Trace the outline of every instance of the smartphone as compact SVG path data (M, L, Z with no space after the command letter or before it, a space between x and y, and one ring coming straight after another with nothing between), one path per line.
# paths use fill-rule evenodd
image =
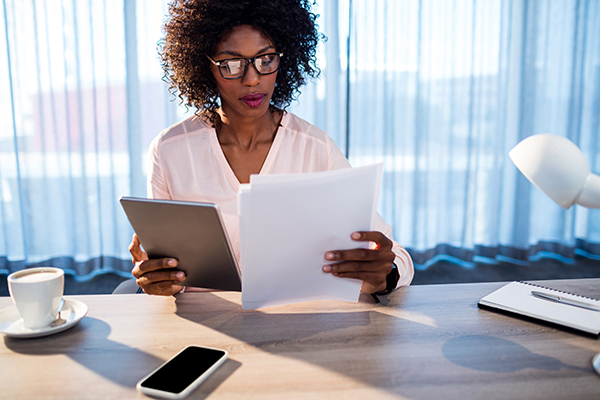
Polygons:
M186 397L225 361L228 355L227 351L213 348L197 346L188 346L182 350L155 370L138 382L137 389L141 392L148 395L169 399L181 399Z

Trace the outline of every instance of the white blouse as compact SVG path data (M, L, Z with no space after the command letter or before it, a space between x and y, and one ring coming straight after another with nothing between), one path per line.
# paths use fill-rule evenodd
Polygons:
M148 198L215 203L219 208L236 257L240 260L238 201L239 182L225 157L217 137L216 130L199 118L193 116L164 130L152 141L149 151ZM350 167L350 164L326 132L290 113L284 113L281 123L265 161L259 174L316 172ZM414 275L414 267L410 256L404 248L394 241L393 251L396 255L396 263L400 277L398 286L409 285ZM380 231L392 240L391 227L379 217L373 230Z

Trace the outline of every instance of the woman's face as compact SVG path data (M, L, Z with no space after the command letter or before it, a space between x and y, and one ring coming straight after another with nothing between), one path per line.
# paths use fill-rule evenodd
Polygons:
M248 118L257 118L262 116L268 111L270 102L275 86L277 72L269 75L260 75L251 63L247 67L245 75L238 79L228 80L222 77L217 66L212 65L211 69L216 81L217 87L220 94L221 102L224 113L230 118L236 116ZM250 59L263 54L276 52L276 48L261 32L247 25L239 25L221 39L211 57L216 62L232 58L245 58Z

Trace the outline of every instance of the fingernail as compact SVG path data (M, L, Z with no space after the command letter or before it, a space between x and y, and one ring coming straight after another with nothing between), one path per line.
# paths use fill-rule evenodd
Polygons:
M175 259L171 259L168 261L168 265L171 266L176 266L177 264L176 260Z
M323 272L326 272L327 273L331 271L332 269L330 265L327 265L323 266Z
M328 252L325 254L325 258L329 260L333 260L334 258L334 253L332 252Z
M361 238L361 234L359 232L355 232L351 234L351 238L355 240L357 240Z
M176 276L178 280L182 281L183 280L185 279L185 275L184 272L180 272L182 271L178 272L177 272Z

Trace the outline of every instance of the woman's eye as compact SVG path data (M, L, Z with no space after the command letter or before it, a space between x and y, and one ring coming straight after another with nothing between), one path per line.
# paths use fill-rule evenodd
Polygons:
M229 73L233 74L238 73L241 71L242 67L242 61L238 61L237 60L233 61L230 61L222 67L225 67Z

